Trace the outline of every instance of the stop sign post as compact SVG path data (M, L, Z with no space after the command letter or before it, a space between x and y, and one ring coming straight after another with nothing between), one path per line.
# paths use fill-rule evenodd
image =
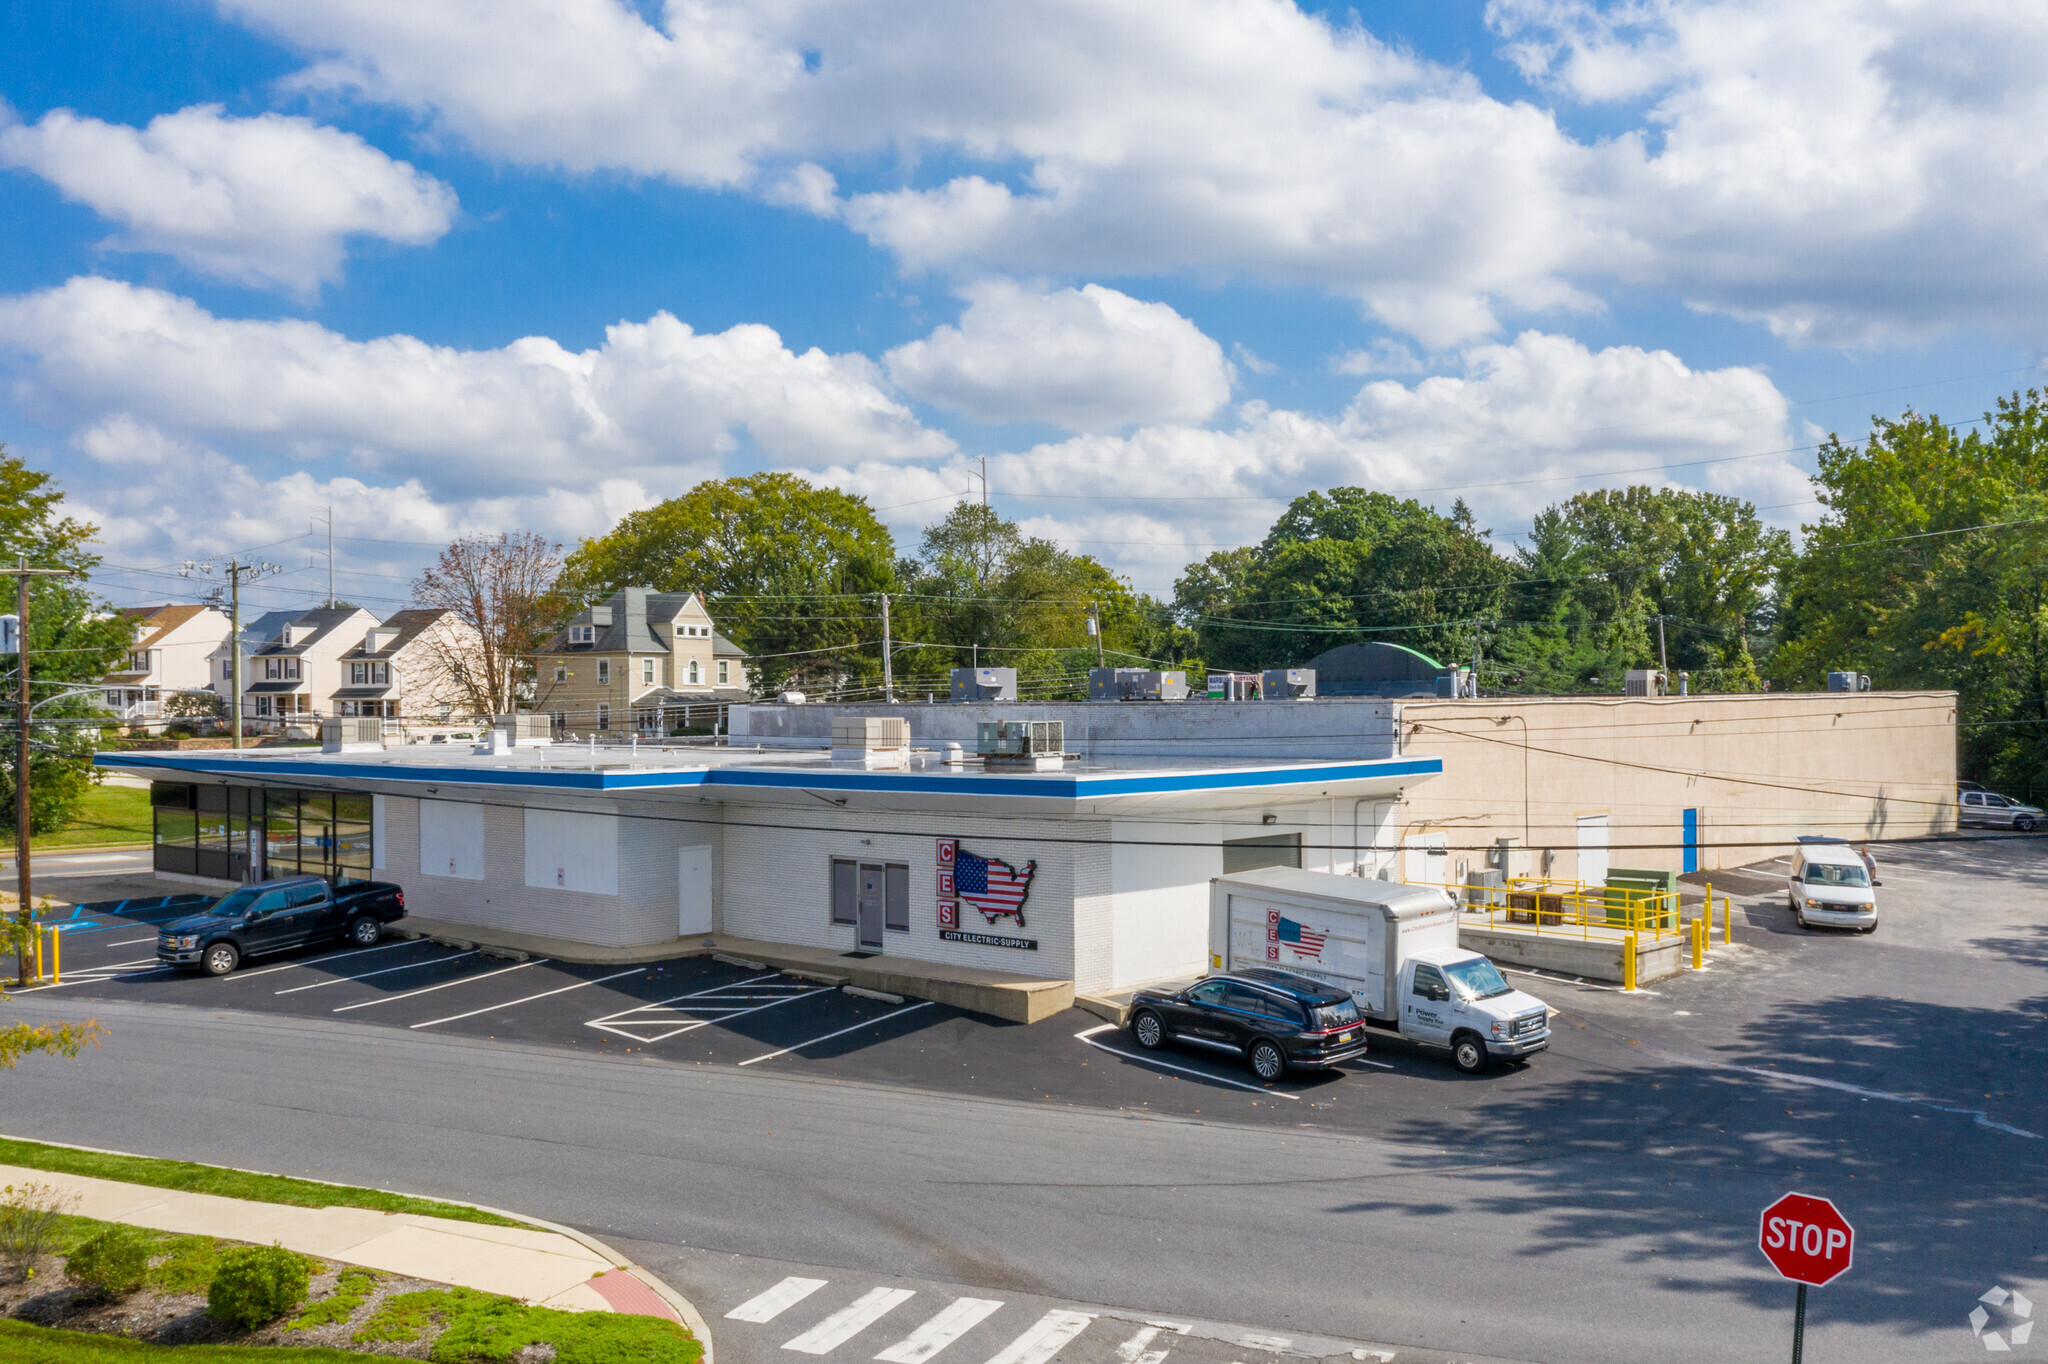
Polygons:
M1783 1277L1798 1282L1792 1364L1802 1364L1807 1288L1826 1284L1849 1270L1853 1261L1854 1229L1828 1199L1789 1192L1763 1210L1760 1218L1759 1249Z

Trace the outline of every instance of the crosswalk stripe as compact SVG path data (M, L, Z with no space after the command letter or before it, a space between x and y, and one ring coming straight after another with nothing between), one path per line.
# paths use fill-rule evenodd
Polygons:
M1162 1328L1155 1326L1148 1326L1141 1329L1128 1340L1118 1347L1116 1353L1119 1364L1163 1364L1169 1350L1148 1351L1146 1347L1159 1335Z
M825 1285L828 1281L796 1276L791 1276L726 1314L728 1319L760 1323L768 1322L785 1310Z
M828 1353L856 1335L901 1303L914 1295L912 1290L878 1287L784 1345L784 1349L817 1355Z
M956 1300L903 1339L873 1357L887 1364L923 1364L1001 1307L1002 1301L962 1297Z
M1045 1364L1066 1344L1081 1333L1094 1320L1089 1314L1055 1309L1046 1314L989 1360L986 1364Z

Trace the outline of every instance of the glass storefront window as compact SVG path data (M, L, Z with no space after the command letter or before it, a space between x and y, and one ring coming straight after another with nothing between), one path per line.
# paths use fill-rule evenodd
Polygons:
M298 793L293 790L267 789L264 794L265 877L294 876L299 869Z
M372 796L358 793L339 793L335 796L334 853L334 876L338 883L371 879L372 861Z
M185 875L193 874L196 867L197 815L193 809L193 787L181 784L154 783L151 791L154 851L153 863L158 870Z

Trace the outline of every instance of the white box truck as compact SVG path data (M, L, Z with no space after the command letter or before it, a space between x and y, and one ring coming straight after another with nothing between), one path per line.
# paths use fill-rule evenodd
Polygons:
M1283 970L1347 990L1370 1024L1427 1044L1447 1047L1457 1068L1472 1074L1495 1060L1521 1058L1549 1046L1549 1008L1541 1001L1508 985L1488 958L1458 946L1457 908L1449 894L1438 888L1276 867L1231 874L1211 880L1210 939L1213 968L1229 971L1258 967Z

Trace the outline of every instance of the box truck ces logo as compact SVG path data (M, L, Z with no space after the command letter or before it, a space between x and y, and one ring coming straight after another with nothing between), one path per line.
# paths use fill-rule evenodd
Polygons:
M1267 960L1280 961L1283 948L1292 954L1291 960L1295 962L1309 961L1321 964L1323 951L1328 934L1312 930L1300 923L1284 916L1278 910L1268 910L1267 915Z

